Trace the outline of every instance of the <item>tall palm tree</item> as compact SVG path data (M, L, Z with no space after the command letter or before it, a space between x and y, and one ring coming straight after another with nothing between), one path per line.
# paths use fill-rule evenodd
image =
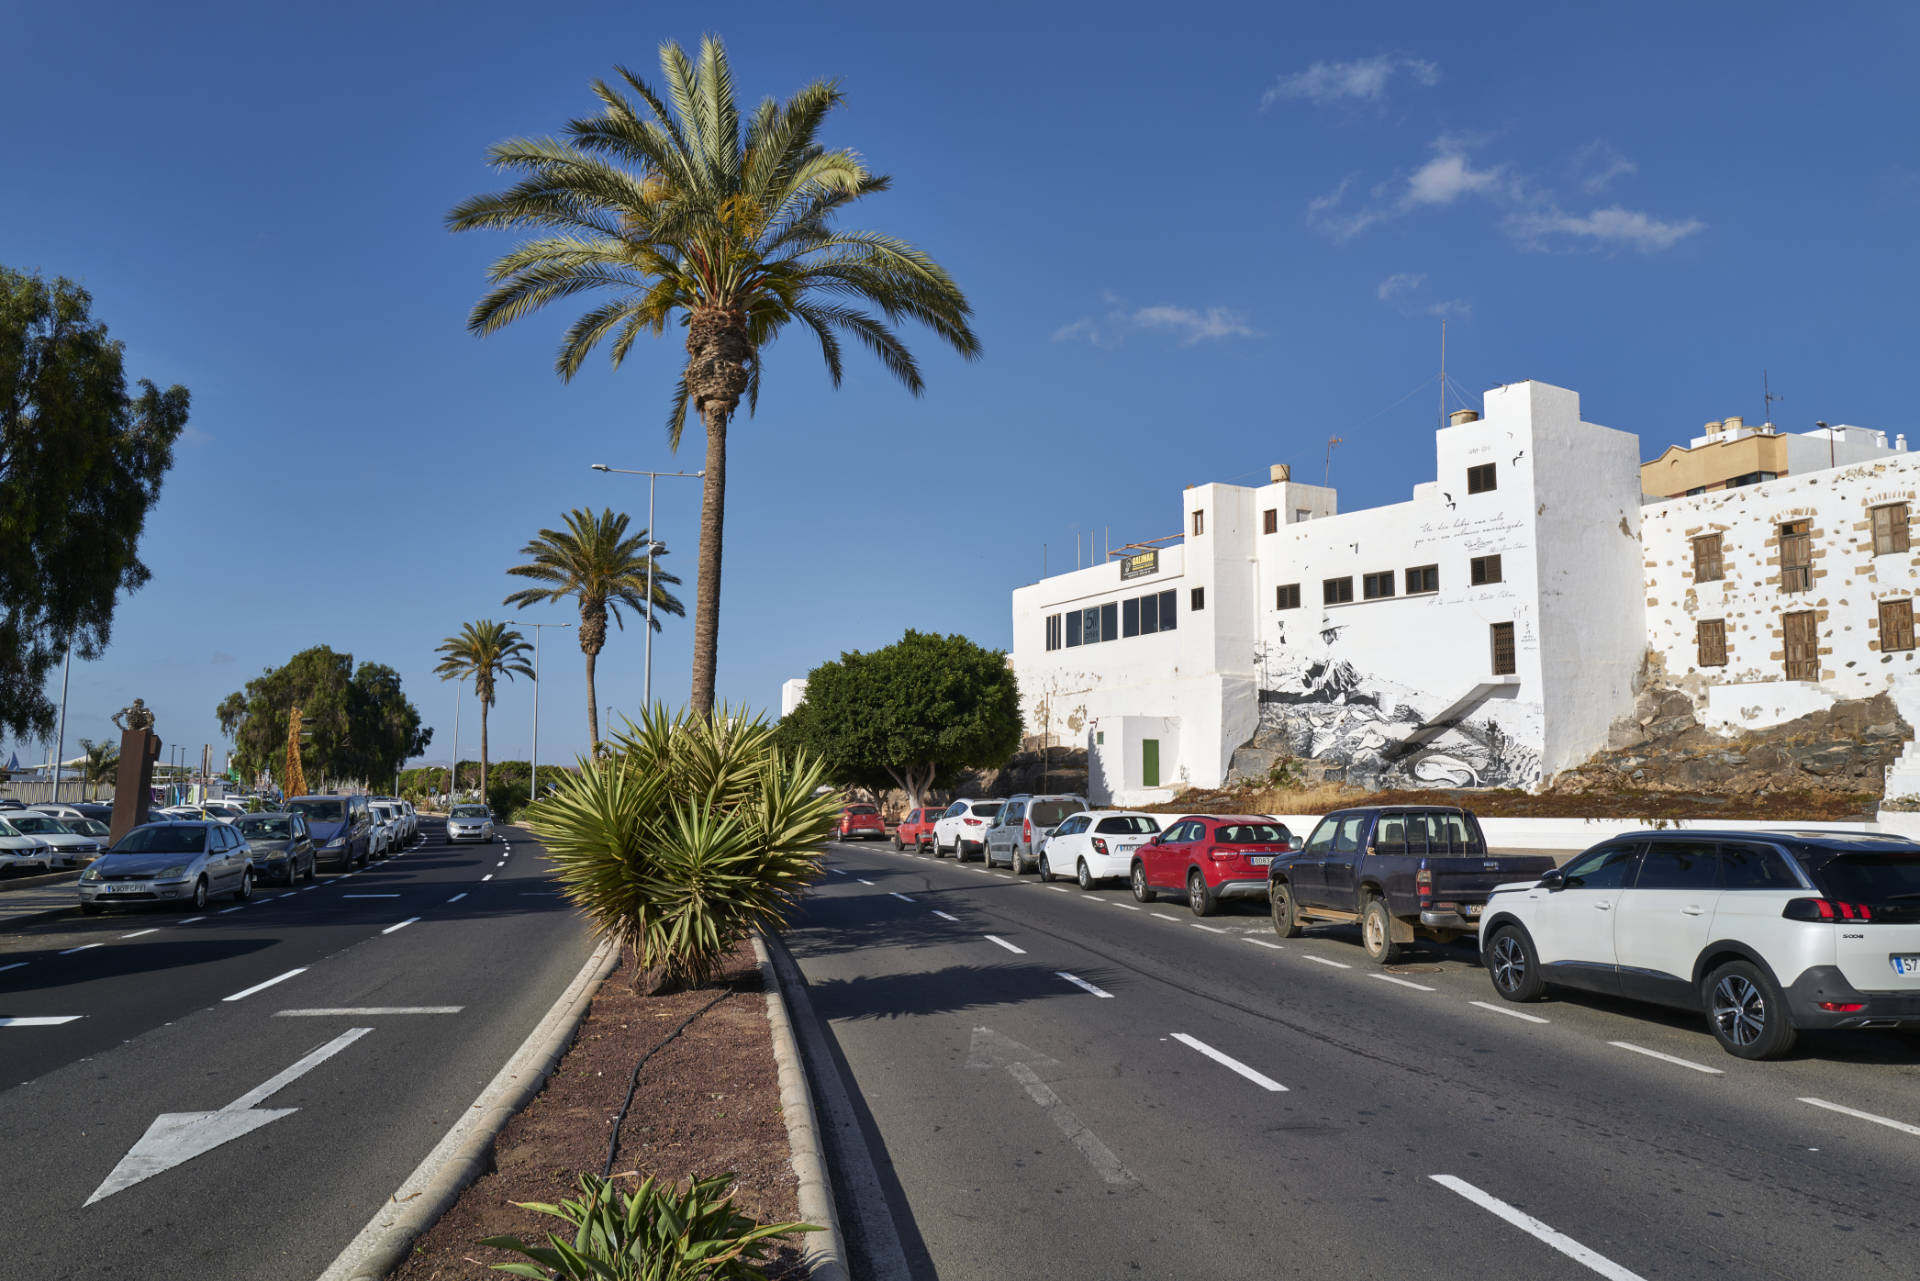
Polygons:
M461 634L446 639L435 651L443 656L434 673L444 680L471 679L481 708L480 795L484 801L487 795L489 753L488 742L488 711L494 705L497 678L504 676L511 680L516 674L534 678L535 674L526 657L533 651L522 634L503 623L490 620L465 623Z
M861 342L915 396L924 391L919 365L888 322L918 320L967 359L980 354L968 302L948 273L920 248L877 232L834 229L833 219L846 205L891 185L848 150L829 151L817 141L823 122L844 97L833 81L814 81L782 104L767 98L743 119L723 44L707 36L696 65L674 41L659 49L666 99L626 68L615 68L632 97L600 80L591 86L603 110L567 124L564 139L514 139L491 148L490 164L519 176L513 187L459 203L447 216L450 229L536 229L546 234L521 244L491 266L493 287L471 312L468 329L484 335L576 293L610 294L569 326L556 359L556 372L568 380L604 339L616 369L642 331L661 335L670 320L685 328L687 358L666 422L669 445L677 451L690 404L706 433L691 702L696 714L710 715L714 698L728 427L743 398L752 413L760 390L763 350L793 321L814 333L834 386L842 380L842 337Z
M604 509L598 516L581 508L564 515L565 531L544 529L521 550L529 562L509 569L508 574L532 579L544 585L522 589L507 596L503 603L519 607L577 597L579 614L578 641L585 657L587 705L591 746L599 745L596 675L597 657L606 643L608 615L624 630L620 605L645 614L650 565L653 585L653 629L661 630L660 614L684 615L684 604L665 588L681 581L659 567L653 558L666 554L666 546L653 544L647 529L628 535L629 516Z

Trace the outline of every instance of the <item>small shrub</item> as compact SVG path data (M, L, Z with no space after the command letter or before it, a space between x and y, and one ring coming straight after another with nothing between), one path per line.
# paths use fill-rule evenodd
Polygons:
M549 1233L547 1246L532 1246L514 1236L490 1237L478 1243L520 1254L532 1261L494 1264L493 1269L538 1281L555 1277L570 1281L756 1281L773 1237L822 1229L806 1223L761 1224L735 1210L730 1191L735 1176L729 1173L705 1179L691 1178L684 1190L649 1177L629 1197L611 1182L586 1173L578 1181L584 1197L559 1203L515 1203L524 1208L568 1222L575 1230L571 1243Z

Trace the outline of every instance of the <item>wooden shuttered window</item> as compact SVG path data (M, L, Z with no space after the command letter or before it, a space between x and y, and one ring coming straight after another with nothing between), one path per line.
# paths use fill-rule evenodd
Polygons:
M1819 676L1818 638L1815 612L1811 611L1799 611L1782 614L1785 656L1785 678L1791 681L1817 681Z
M1913 611L1911 599L1883 601L1879 603L1879 647L1882 652L1915 649Z
M1268 534L1273 534L1277 532L1279 527L1278 513L1277 509L1265 509L1263 513L1263 533Z
M1514 637L1514 624L1509 622L1491 624L1490 629L1492 660L1492 672L1496 675L1511 675L1516 673L1516 661Z
M1781 576L1781 590L1785 593L1807 592L1811 587L1811 544L1810 521L1802 520L1782 524L1779 529Z
M1718 533L1697 537L1692 540L1694 563L1694 582L1699 583L1721 581L1724 577L1724 567L1722 547L1722 535Z
M1874 550L1875 555L1906 552L1910 549L1908 504L1903 502L1879 506L1871 509Z
M1697 624L1697 662L1700 667L1727 666L1725 620L1710 620L1700 620Z

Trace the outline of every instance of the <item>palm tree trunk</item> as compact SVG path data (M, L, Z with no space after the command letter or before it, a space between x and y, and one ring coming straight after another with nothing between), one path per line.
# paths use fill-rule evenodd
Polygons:
M488 792L487 788L489 755L488 740L488 707L485 701L481 699L481 717L480 772L480 802L484 804L488 802Z
M711 716L715 700L715 691L726 472L726 434L731 406L711 401L701 411L708 432L697 571L698 577L694 626L691 709L699 717Z
M597 715L596 666L597 660L596 653L589 651L585 655L587 706L590 736L590 755L596 756L600 738Z

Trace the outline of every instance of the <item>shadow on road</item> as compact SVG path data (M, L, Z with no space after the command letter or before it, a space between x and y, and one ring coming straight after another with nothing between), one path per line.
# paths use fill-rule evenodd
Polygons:
M827 1020L891 1019L1023 1004L1062 995L1086 999L1051 969L1039 964L1019 962L992 966L968 965L929 971L808 981L808 993L818 1013ZM1095 967L1083 967L1076 976L1111 993L1124 990L1128 976ZM799 958L810 954L803 949L795 949Z
M89 959L87 964L35 964L8 974L7 989L11 992L51 989L74 983L118 978L219 961L258 952L276 946L278 938L196 938L177 936L171 939L91 949L82 955ZM18 951L7 954L9 959L33 962L67 960L50 951Z

